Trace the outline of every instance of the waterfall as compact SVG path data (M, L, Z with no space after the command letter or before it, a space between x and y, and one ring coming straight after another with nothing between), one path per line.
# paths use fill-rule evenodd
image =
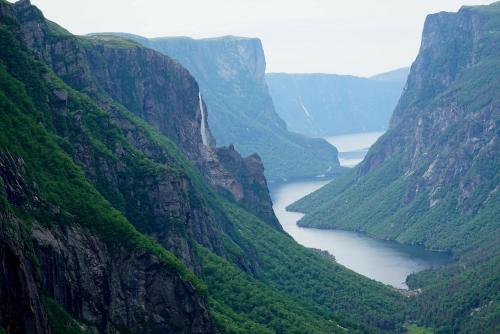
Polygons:
M311 119L311 116L308 110L305 106L300 95L299 96L299 101L302 108L302 109L308 118Z
M202 97L201 96L201 92L199 92L199 106L201 114L201 120L200 131L203 145L208 146L208 137L207 133L205 117L205 113L203 105Z

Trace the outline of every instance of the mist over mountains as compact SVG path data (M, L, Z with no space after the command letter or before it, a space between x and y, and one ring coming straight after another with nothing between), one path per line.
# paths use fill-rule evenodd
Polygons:
M149 39L125 33L74 35L48 18L27 0L12 3L0 0L0 334L119 334L142 333L218 334L445 333L499 333L500 321L500 1L487 6L464 6L456 13L441 12L427 16L417 57L410 69L397 70L367 78L326 74L265 74L265 54L259 39L230 36L197 40L181 37ZM305 247L288 234L275 214L268 184L303 179L326 182L332 181L288 207L302 229L339 229L363 233L365 237L447 253L452 261L406 276L407 289L395 288L349 269L324 249ZM387 130L369 150L363 161L353 169L340 168L336 149L319 136L376 130Z
M314 73L306 74L269 73L265 77L277 112L286 122L290 131L302 133L312 137L326 137L361 132L386 131L390 117L404 87L409 69L403 68L369 78L365 78L342 75Z
M116 34L136 41L171 57L186 67L199 83L203 97L207 104L209 112L208 122L218 145L233 145L244 155L258 153L264 163L266 177L272 181L309 177L336 173L339 168L336 149L324 140L317 138L312 139L300 134L288 131L285 121L276 113L272 97L269 93L265 78L265 57L260 39L230 36L202 39L194 39L183 37L170 37L149 39L129 34Z

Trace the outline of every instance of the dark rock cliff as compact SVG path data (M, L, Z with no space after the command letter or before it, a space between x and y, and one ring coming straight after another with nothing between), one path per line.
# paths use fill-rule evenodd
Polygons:
M213 330L208 310L203 300L198 297L195 289L155 256L147 252L132 252L125 251L109 254L106 245L95 236L78 227L70 228L63 231L57 229L49 230L34 225L32 232L35 253L40 262L40 266L43 272L42 279L42 289L61 304L67 312L78 318L93 324L100 333L109 333L114 327L125 328L131 331L151 333L162 332L169 333L180 332L205 333Z
M30 245L24 242L22 235L21 227L14 215L6 213L2 210L0 214L0 301L0 326L12 333L50 333L46 315L39 290L40 283L37 279L36 263L34 263L30 257Z
M237 178L217 157L219 149L213 148L214 140L210 132L207 121L209 117L207 109L199 95L198 84L186 69L168 57L124 39L112 36L95 36L83 38L61 33L46 21L40 11L26 0L16 4L11 12L20 22L20 36L39 58L50 65L56 74L77 90L87 93L98 101L102 107L107 108L109 103L101 94L106 94L175 142L210 181L217 187L221 187L232 193L234 198L250 209L259 208L255 213L273 225L278 225L268 193L266 182L252 183L253 174L245 178L239 170ZM208 138L207 143L202 142L202 129ZM233 157L243 162L243 158L238 154ZM239 189L244 189L242 193L237 193ZM201 111L205 112L204 118Z
M26 182L26 167L23 160L5 152L0 152L0 193L7 201L9 208L3 207L0 211L0 261L1 265L0 276L0 325L10 333L50 333L47 322L46 305L41 301L49 295L75 318L79 319L78 325L82 330L95 330L99 333L112 333L119 329L127 328L132 331L149 333L164 332L206 333L214 330L205 302L197 293L193 286L156 256L146 251L110 251L109 246L95 234L75 223L70 227L47 226L32 219L30 228L15 213L17 209L34 215L45 210L58 213L62 209L44 201Z

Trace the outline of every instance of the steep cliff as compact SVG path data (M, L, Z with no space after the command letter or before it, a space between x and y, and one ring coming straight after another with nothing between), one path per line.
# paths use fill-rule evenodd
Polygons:
M370 150L363 162L349 174L295 204L290 208L309 213L299 224L306 226L363 230L378 237L395 239L402 242L421 244L430 248L452 250L461 262L444 270L411 278L412 286L429 286L422 294L419 313L426 323L436 326L444 332L470 332L482 326L491 331L494 327L494 314L499 304L498 288L499 274L491 269L498 266L499 259L500 217L499 205L500 161L499 123L500 115L500 2L488 6L464 7L457 13L440 13L428 16L425 25L419 54L412 66L406 88L394 112L388 131ZM448 303L453 305L446 314L442 307ZM434 318L428 315L435 311Z
M198 82L204 98L210 111L209 124L218 143L224 145L233 144L237 150L245 154L257 153L262 157L267 178L272 181L294 178L310 177L335 172L339 167L336 149L321 139L312 139L288 131L284 122L274 110L274 106L265 81L265 58L260 39L229 36L197 40L181 37L147 39L139 36L127 34L119 34L176 59L191 72Z
M120 212L113 208L85 178L83 172L64 150L71 147L68 142L54 134L58 116L69 116L84 123L97 114L92 109L84 108L80 114L71 109L62 108L60 98L65 95L67 104L82 102L74 94L63 94L58 85L42 65L33 61L23 53L18 43L2 24L0 31L1 36L0 147L1 248L0 301L0 327L11 333L64 333L68 331L110 333L128 330L138 332L173 332L196 333L214 332L214 326L205 300L206 287L172 254L137 231ZM98 138L94 138L93 149L99 146Z
M208 113L196 82L189 72L170 58L125 39L112 36L97 36L82 38L68 34L54 24L46 24L41 12L27 2L18 2L13 13L20 24L20 34L26 45L34 51L37 57L50 65L54 72L72 87L87 94L96 100L102 108L113 111L109 98L119 103L129 111L143 119L154 128L172 140L200 169L212 184L227 190L248 209L260 208L256 213L275 227L280 228L272 209L264 210L272 206L266 182L252 183L253 175L245 177L240 170L237 177L221 164L207 121ZM236 153L236 157L243 165L243 158ZM204 144L203 135L207 138Z
M383 131L387 129L392 112L400 96L406 81L406 75L409 69L402 69L391 75L382 73L380 77L366 78L343 75L314 73L308 74L266 73L266 80L278 114L285 120L290 130L310 136L321 137L368 131Z

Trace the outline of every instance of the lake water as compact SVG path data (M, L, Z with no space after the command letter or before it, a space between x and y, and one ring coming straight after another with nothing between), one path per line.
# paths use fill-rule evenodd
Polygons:
M286 211L286 206L327 184L330 180L309 180L270 185L270 189L274 211L285 231L293 237L296 241L305 246L325 250L334 255L339 263L365 276L398 288L406 288L405 279L409 274L448 263L451 259L450 255L446 253L428 251L420 247L402 245L395 242L375 239L360 233L340 230L323 230L299 227L295 224L304 214ZM372 133L370 134L362 134L357 138L353 135L334 137L330 138L337 147L345 152L354 152L366 149L363 156L368 148L382 133ZM354 165L359 162L355 159L347 159L347 165Z
M336 136L329 137L325 137L326 140L337 148L339 152L339 161L342 166L349 167L353 167L357 164L362 161L369 148L384 132L368 132L364 133L360 133Z

